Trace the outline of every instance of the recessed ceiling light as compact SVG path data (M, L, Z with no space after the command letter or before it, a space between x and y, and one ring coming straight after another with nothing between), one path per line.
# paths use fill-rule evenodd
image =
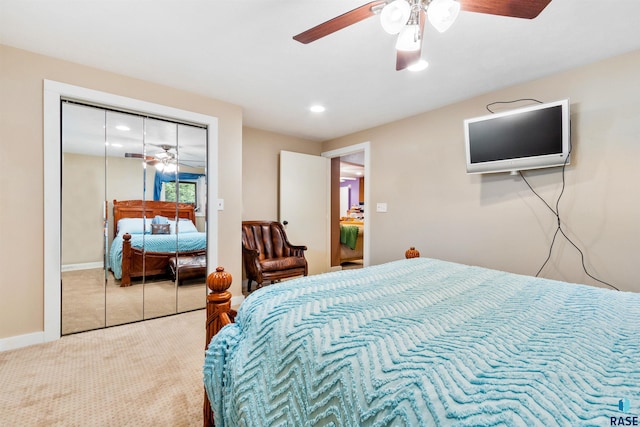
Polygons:
M416 72L417 71L421 71L427 68L428 67L428 63L425 59L421 59L406 68L410 71Z
M120 125L116 126L116 129L122 131L130 131L130 128L127 126L123 125Z
M317 113L321 113L325 111L325 107L321 105L313 105L309 108L311 112Z

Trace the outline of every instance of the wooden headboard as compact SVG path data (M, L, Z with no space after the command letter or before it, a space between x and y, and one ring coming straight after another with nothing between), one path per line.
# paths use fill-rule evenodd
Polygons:
M114 237L117 233L117 225L119 220L123 218L141 218L145 217L151 222L155 216L163 216L170 219L181 218L189 218L195 225L195 215L194 208L191 204L161 201L137 200L125 200L123 201L113 200L113 207L114 223L113 230Z

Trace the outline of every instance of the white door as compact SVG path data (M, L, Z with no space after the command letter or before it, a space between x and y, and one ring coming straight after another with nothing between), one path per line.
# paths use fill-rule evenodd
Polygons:
M350 191L351 191L350 187L340 187L340 216L348 216L348 209L349 211L351 205L350 198Z
M323 157L284 151L280 151L280 195L279 219L285 226L288 239L293 245L304 245L308 247L305 253L309 268L309 274L318 274L328 271L330 263L329 244L329 228L330 224L329 207L330 190L329 185L330 159Z

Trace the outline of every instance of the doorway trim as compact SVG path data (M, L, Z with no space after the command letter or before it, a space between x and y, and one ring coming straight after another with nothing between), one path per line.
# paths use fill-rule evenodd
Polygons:
M25 345L58 340L61 336L61 187L60 181L61 167L61 100L67 98L110 107L127 111L134 111L202 125L207 128L207 265L212 266L217 265L218 217L216 206L218 182L217 160L218 152L218 118L172 107L44 79L43 95L44 213L44 331L41 339L33 335L33 341Z
M364 195L365 210L364 233L365 237L363 247L363 266L369 266L370 262L370 248L371 236L370 232L371 216L365 212L371 212L370 199L370 189L371 185L370 174L371 165L370 158L370 141L348 146L333 150L322 152L321 156L329 158L329 159L359 152L364 151L364 180L365 184ZM328 213L331 209L331 200L329 200ZM329 189L331 184L331 176L328 177L329 183ZM330 236L330 230L329 231L329 238ZM367 220L367 215L369 219Z

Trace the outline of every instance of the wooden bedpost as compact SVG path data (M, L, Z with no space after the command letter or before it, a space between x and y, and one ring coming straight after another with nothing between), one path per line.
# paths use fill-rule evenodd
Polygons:
M416 248L412 246L405 252L405 258L408 259L420 257L420 253Z
M132 236L128 233L123 234L122 257L122 268L121 287L131 286L130 270L131 266L131 242L130 240Z
M205 351L208 346L213 336L224 326L233 322L237 311L231 309L231 299L232 295L228 290L232 282L232 277L230 273L225 272L223 267L217 267L215 272L208 275L206 282L209 290L206 307L207 316L206 323L206 336ZM214 426L213 415L208 397L205 390L203 411L204 419L204 427L210 427Z

